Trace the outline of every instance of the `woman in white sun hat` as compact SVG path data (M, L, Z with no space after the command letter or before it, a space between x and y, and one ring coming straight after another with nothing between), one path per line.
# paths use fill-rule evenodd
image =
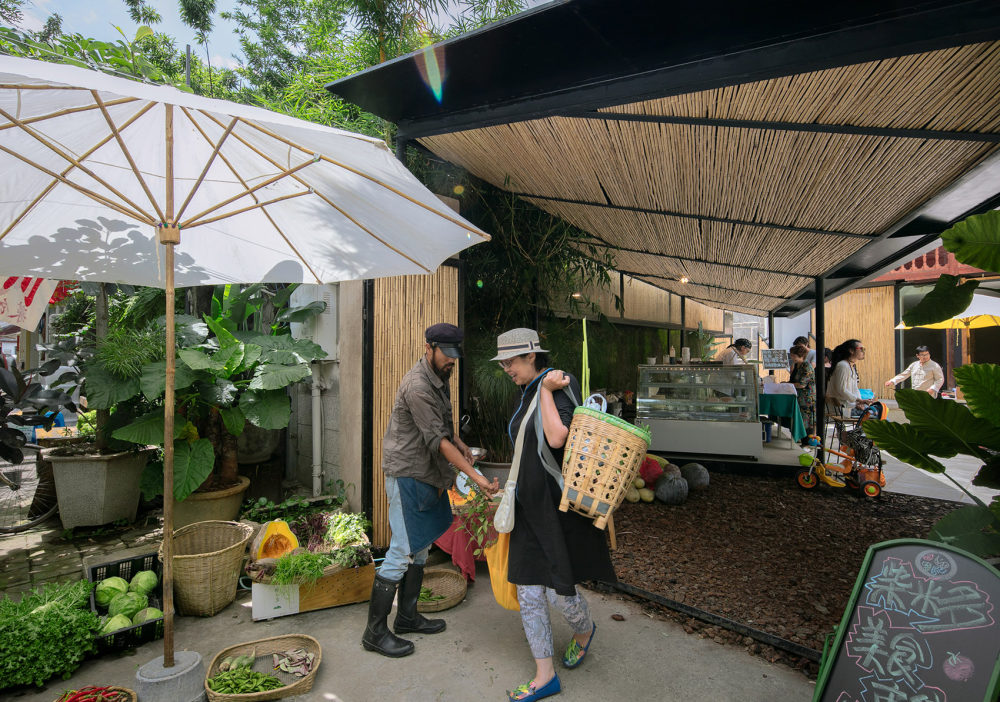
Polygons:
M604 532L593 526L593 521L573 511L559 512L558 507L562 494L559 470L573 412L580 396L580 385L573 375L549 367L548 351L542 347L537 332L524 328L507 331L498 337L498 354L493 358L523 391L521 401L507 427L512 444L526 421L517 485L514 527L510 535L508 580L516 585L522 623L537 668L533 679L508 693L508 699L523 702L541 699L559 693L562 687L553 665L554 647L549 612L550 603L563 614L574 633L561 660L566 669L580 666L589 650L596 628L586 601L576 585L586 580L616 581ZM529 416L527 410L537 393L538 401ZM546 459L542 438L552 457Z

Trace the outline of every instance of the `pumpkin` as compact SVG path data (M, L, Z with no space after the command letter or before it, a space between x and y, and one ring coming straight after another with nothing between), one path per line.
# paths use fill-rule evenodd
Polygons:
M688 482L678 473L666 472L656 483L654 492L657 499L669 505L679 505L684 503L688 495Z
M708 470L702 465L697 463L689 463L680 468L680 473L687 482L690 489L696 491L706 490L709 486L710 479Z
M299 547L299 543L295 535L291 532L287 523L282 520L273 520L264 524L253 541L251 547L251 557L255 560L266 558L278 558L294 550Z

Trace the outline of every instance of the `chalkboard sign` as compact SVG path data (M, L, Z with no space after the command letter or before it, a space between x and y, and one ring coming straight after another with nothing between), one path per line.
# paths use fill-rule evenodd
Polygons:
M972 554L927 540L896 540L873 545L869 549L832 648L824 654L813 702L991 702L1000 685L1000 572Z
M766 369L788 369L788 352L784 349L761 349L763 367Z

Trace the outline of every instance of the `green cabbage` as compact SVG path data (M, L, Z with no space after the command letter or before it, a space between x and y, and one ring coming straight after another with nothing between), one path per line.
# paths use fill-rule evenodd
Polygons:
M132 619L132 625L139 625L149 621L161 618L164 616L162 611L153 607L146 607L138 612Z
M113 599L118 595L127 592L129 588L128 582L119 577L110 577L99 582L96 587L95 594L95 600L98 606L104 607L108 607Z
M148 599L146 595L142 595L134 592L128 592L117 595L112 601L109 606L108 611L109 616L121 614L127 617L131 620L137 613L148 605Z
M136 592L143 595L147 595L158 585L158 578L155 572L147 570L138 572L134 575L129 584L128 590L132 592Z
M128 628L132 626L131 620L123 614L117 614L106 620L100 631L100 635L106 635L124 628Z

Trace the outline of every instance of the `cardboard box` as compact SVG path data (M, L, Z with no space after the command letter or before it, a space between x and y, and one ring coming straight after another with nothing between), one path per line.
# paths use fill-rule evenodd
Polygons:
M252 620L258 621L331 607L369 601L375 574L374 562L362 567L347 569L325 577L310 585L288 586L274 585L254 582L251 587L252 599Z

